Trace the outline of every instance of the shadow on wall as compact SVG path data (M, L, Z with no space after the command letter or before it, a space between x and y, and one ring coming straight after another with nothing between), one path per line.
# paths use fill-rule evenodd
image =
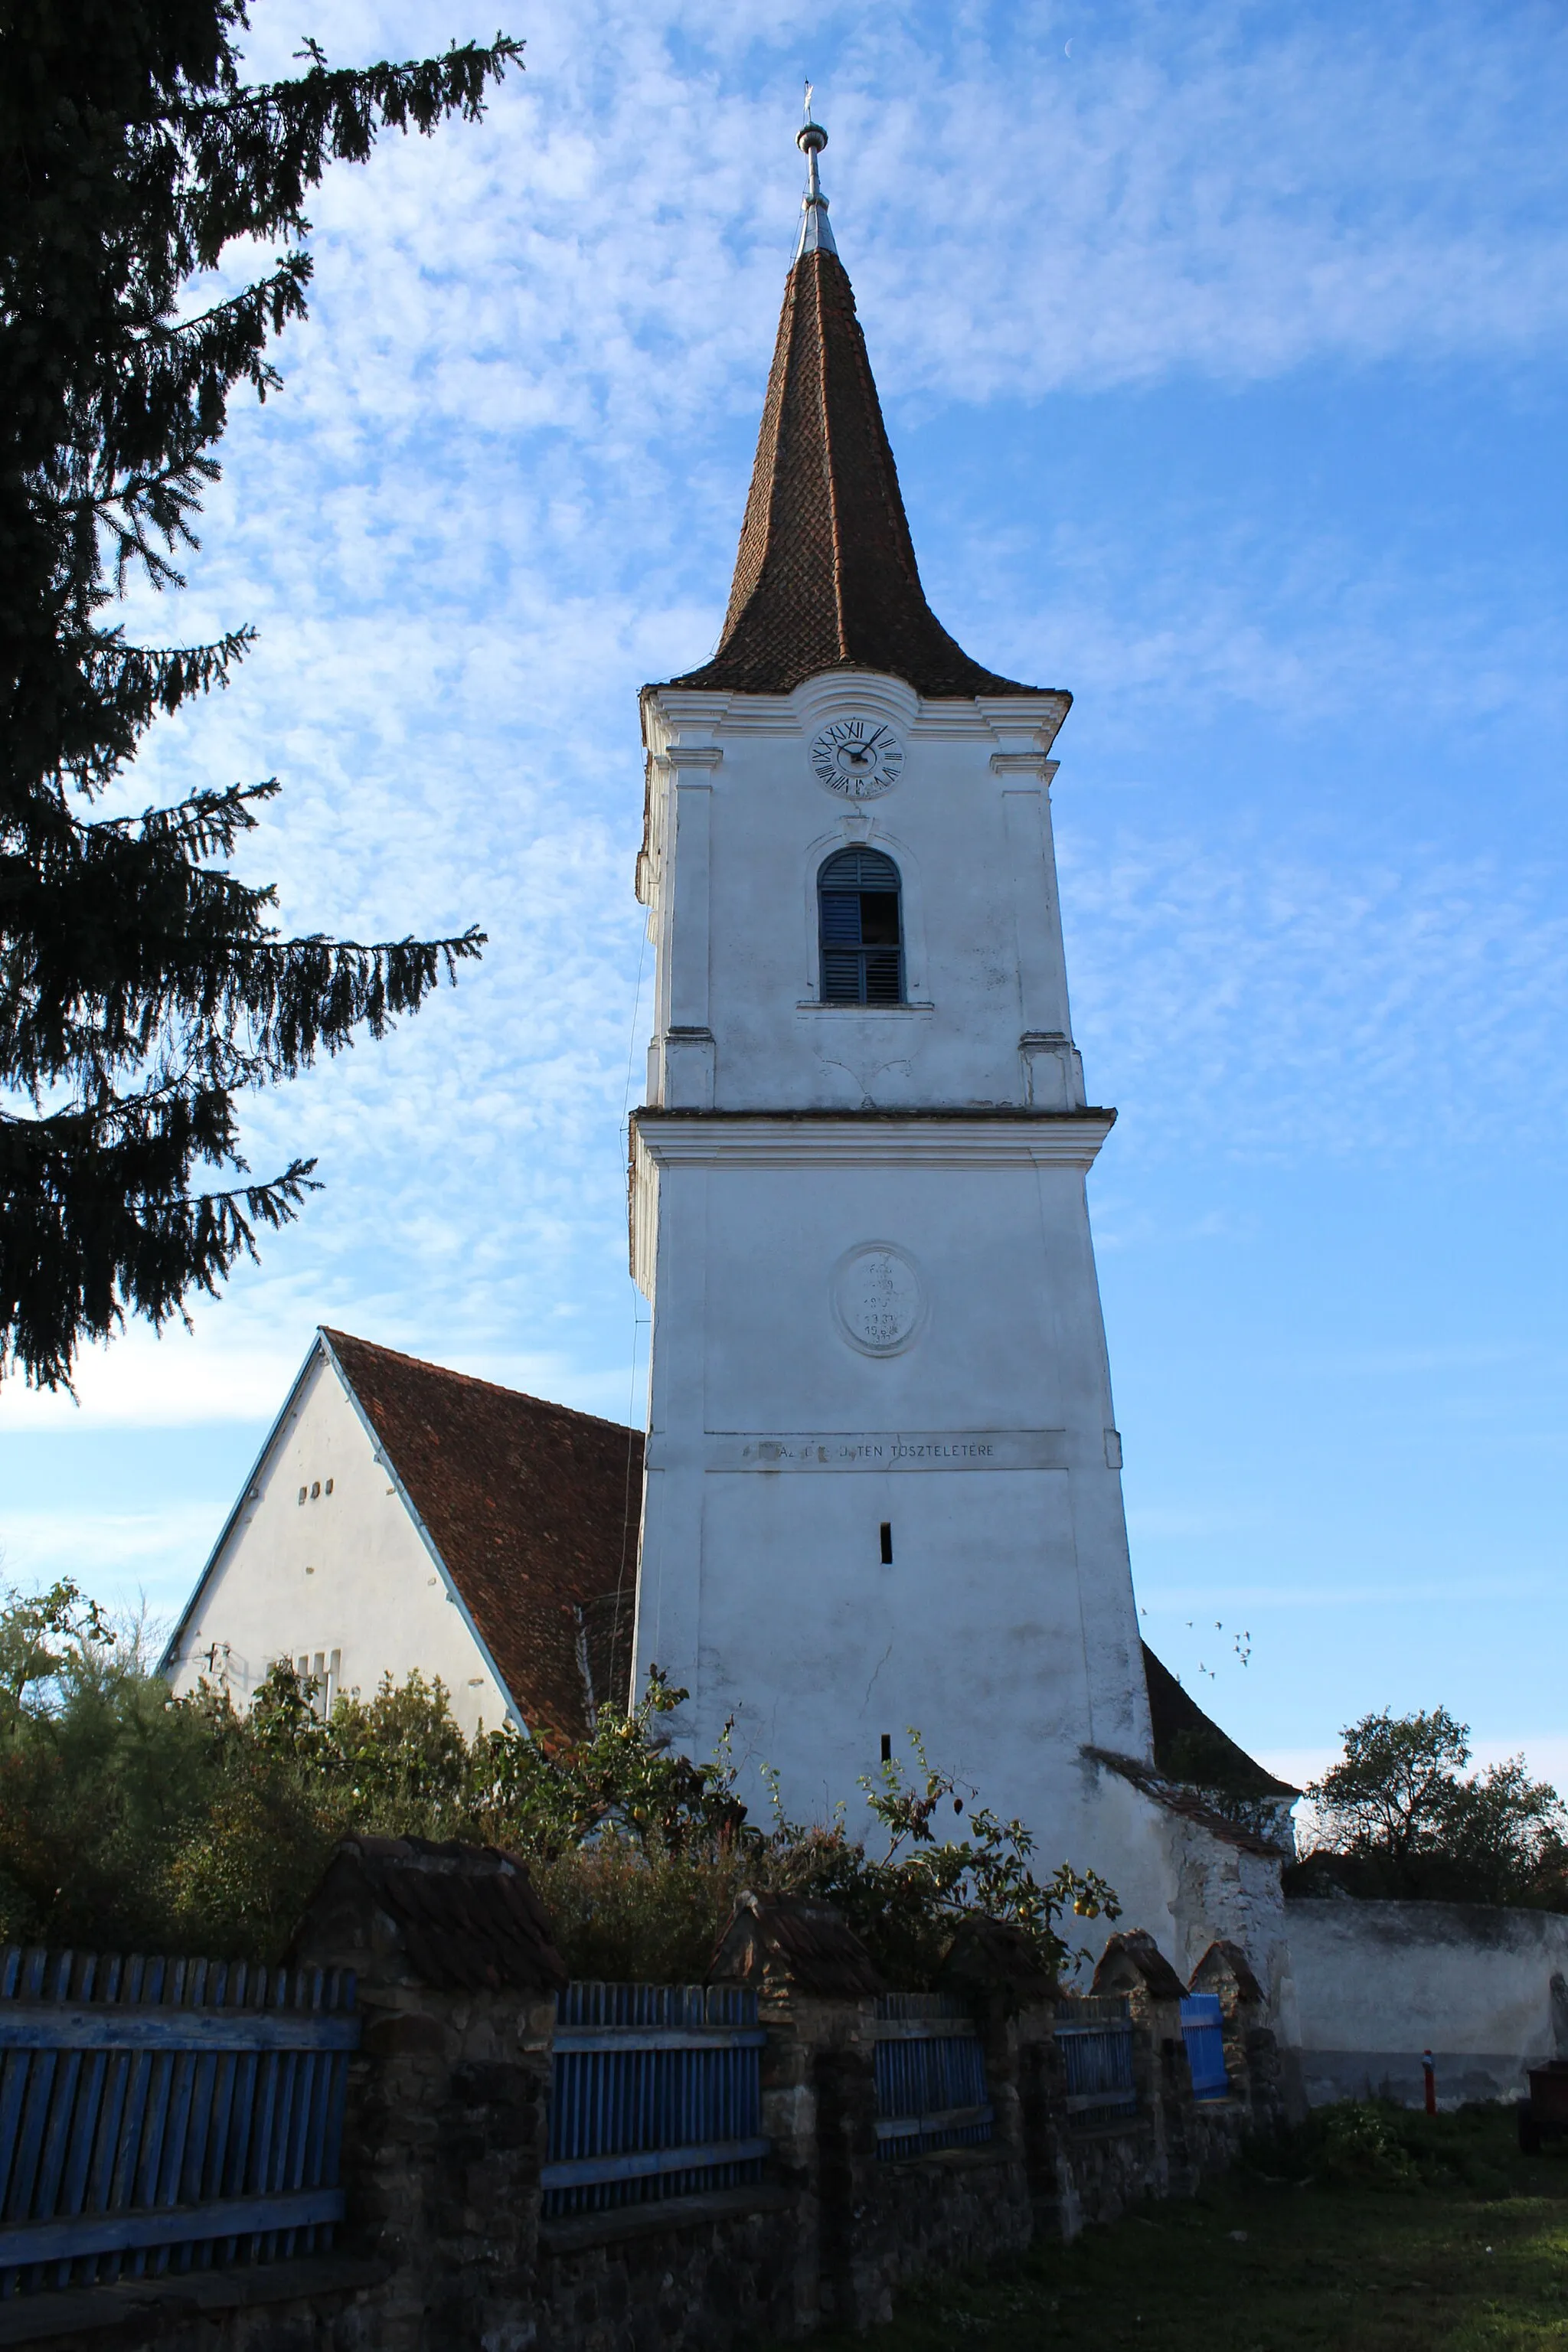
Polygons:
M1438 2104L1447 2109L1474 2100L1511 2100L1525 2095L1527 2067L1568 2056L1568 1914L1458 1904L1291 1899L1286 1912L1304 2092L1310 2105L1375 2095L1415 2106L1424 2102L1423 2053L1435 2060Z

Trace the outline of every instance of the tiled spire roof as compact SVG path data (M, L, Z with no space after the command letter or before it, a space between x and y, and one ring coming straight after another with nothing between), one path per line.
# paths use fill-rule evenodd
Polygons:
M926 601L850 282L821 221L813 215L787 283L732 587L720 646L708 664L670 682L681 688L784 694L811 677L840 667L899 676L927 698L965 698L1036 691L993 673L970 658L940 625Z

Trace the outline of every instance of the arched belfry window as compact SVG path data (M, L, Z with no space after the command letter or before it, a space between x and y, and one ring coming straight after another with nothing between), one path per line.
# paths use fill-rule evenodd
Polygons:
M900 875L891 858L879 852L858 846L837 853L824 865L818 877L822 1001L839 1003L891 1004L904 1002L904 984Z

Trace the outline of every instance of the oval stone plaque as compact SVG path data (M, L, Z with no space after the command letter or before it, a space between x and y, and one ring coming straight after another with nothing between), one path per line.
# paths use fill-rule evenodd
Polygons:
M873 1355L890 1355L908 1346L918 1331L924 1314L923 1288L916 1267L904 1252L889 1243L866 1243L848 1252L836 1269L833 1289L835 1310L843 1335L859 1350Z

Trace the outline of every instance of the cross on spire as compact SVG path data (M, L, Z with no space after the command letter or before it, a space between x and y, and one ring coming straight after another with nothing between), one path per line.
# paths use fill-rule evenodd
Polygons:
M796 261L808 251L837 252L828 217L828 199L821 193L817 158L827 142L827 131L812 119L813 84L805 81L802 127L796 135L796 144L807 157L807 184L802 205L802 218L795 255Z

